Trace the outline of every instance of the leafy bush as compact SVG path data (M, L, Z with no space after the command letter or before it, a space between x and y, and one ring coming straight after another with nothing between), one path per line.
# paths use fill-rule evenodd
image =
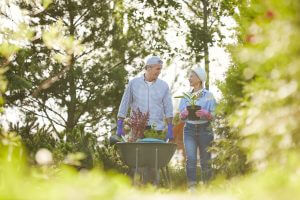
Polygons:
M0 199L72 199L76 198L87 199L118 199L130 189L129 180L122 176L115 174L105 174L100 170L96 168L90 171L79 172L73 168L65 166L60 166L59 168L55 168L45 165L46 166L29 167L25 161L26 154L21 146L21 142L20 137L12 133L0 133L0 179L1 183L0 192Z
M89 170L83 170L79 171L69 166L64 166L54 167L50 165L37 166L27 165L24 150L21 146L21 139L17 134L11 133L0 133L0 179L1 183L0 192L0 199L74 199L78 198L85 199L120 199L124 200L129 199L140 199L141 197L147 199L183 199L187 198L192 199L265 199L269 200L294 199L299 195L300 179L299 168L300 164L298 156L298 152L291 152L286 159L286 164L283 166L276 162L270 167L263 171L257 172L247 176L229 180L231 181L217 180L209 186L199 186L193 195L178 190L171 193L167 190L154 190L153 188L137 189L130 186L130 182L126 177L110 173L106 173L96 168ZM170 168L170 173L173 183L173 188L182 189L184 185L185 172L184 168L176 168Z
M238 132L231 129L226 121L225 116L218 115L214 123L214 130L215 138L212 147L208 150L214 154L214 158L212 160L212 164L214 171L215 176L223 176L227 178L231 178L240 175L244 174L250 170L251 170L251 164L248 162L246 154L247 153L245 149L241 147L241 138L238 133Z
M20 123L12 124L10 124L10 130L15 132L21 137L22 141L23 145L24 144L29 155L28 159L29 159L31 163L34 163L34 157L38 150L43 148L47 149L51 151L55 150L56 144L58 141L52 136L51 132L48 127L44 126L42 127L38 127L39 124L35 121L38 120L32 116L28 115L25 118L25 123L24 125L20 125Z
M243 95L241 99L242 104L238 105L234 112L229 119L230 124L233 128L237 128L244 139L242 145L249 149L249 159L255 162L257 167L266 167L272 160L284 163L290 151L300 147L300 139L299 135L300 127L299 119L300 109L300 103L299 99L300 89L300 76L299 59L300 43L298 39L300 31L299 19L300 7L300 2L296 0L288 1L279 1L273 0L265 2L255 1L250 1L249 5L241 6L240 9L241 15L236 18L240 28L240 37L244 40L232 52L235 64L242 69L241 73L243 88Z
M298 38L300 30L299 22L300 2L296 0L286 1L280 1L274 0L268 1L244 0L239 5L239 11L235 17L238 24L237 28L238 44L229 48L233 61L232 67L228 70L226 79L224 83L219 86L224 96L220 106L220 113L226 116L226 120L230 129L228 136L229 140L224 140L227 146L233 145L236 147L240 146L247 155L247 162L253 163L256 168L265 167L274 161L285 163L288 156L289 152L295 149L299 149L300 143L299 130L300 132L299 118L300 70L299 66L300 62L298 53L300 49L300 44ZM227 155L223 158L227 157L232 153L228 147ZM238 151L232 155L237 155Z
M97 146L95 150L94 159L100 161L101 161L101 166L103 166L103 169L106 170L114 170L120 173L124 174L128 174L129 172L129 168L122 162L120 157L118 153L115 145L110 145L108 140L104 140L101 146Z
M78 127L69 132L64 131L54 135L53 132L44 126L40 128L34 119L28 119L27 122L24 126L16 125L11 125L11 130L16 132L20 135L25 146L29 154L29 159L32 164L35 164L35 156L39 149L48 149L53 155L54 162L58 165L62 163L70 164L75 166L79 169L84 168L90 169L96 166L102 167L106 170L115 170L122 173L127 173L127 168L121 161L114 146L109 146L106 140L100 143L98 141L98 137L94 134L85 132L82 127ZM78 152L83 153L83 157L80 156L80 163L75 163L77 159L75 158ZM75 159L73 163L69 160L72 156Z
M186 188L186 172L185 167L181 165L177 165L173 166L169 165L168 167L171 180L171 187L174 189L181 189Z

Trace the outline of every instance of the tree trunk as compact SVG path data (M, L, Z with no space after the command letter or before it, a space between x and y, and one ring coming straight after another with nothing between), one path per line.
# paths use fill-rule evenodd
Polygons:
M75 63L75 59L74 55L71 55L70 69L69 72L68 76L69 90L70 100L68 105L67 106L67 114L68 114L67 118L66 131L68 132L72 130L76 125L76 107L77 103L76 94L76 81L74 68ZM75 32L74 17L73 11L69 9L69 17L70 23L69 30L71 35L75 36ZM67 0L68 6L70 8L71 7L70 4L72 2L68 1Z
M77 103L76 94L76 87L74 71L74 67L75 61L74 63L74 58L72 55L72 59L70 65L70 70L68 75L69 91L70 99L69 103L67 107L67 114L68 112L67 121L66 131L70 131L75 127L76 123L75 121L76 117L75 115L76 113L76 107Z
M209 43L208 36L208 27L207 23L208 19L208 15L209 15L207 7L208 7L208 1L206 0L201 0L201 1L203 5L203 26L205 34L206 34L204 44L204 52L205 66L205 70L207 74L207 78L205 86L206 86L206 89L209 89L209 54L208 41Z

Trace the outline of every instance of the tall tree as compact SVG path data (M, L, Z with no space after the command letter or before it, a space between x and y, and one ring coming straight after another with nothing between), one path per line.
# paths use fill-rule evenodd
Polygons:
M224 36L220 29L223 26L225 26L224 22L222 22L222 17L230 16L234 14L234 8L236 7L238 0L199 0L201 1L195 0L190 1L182 0L183 4L187 7L181 11L183 11L182 18L186 23L188 28L186 42L189 48L186 50L185 54L188 55L187 60L198 63L204 59L205 67L208 77L207 76L206 86L209 90L209 77L210 65L209 48L215 45L219 42L221 42ZM189 15L183 14L185 13L190 13ZM188 11L185 10L188 9Z
M8 105L18 107L26 114L32 114L49 121L54 131L59 126L68 131L72 130L76 125L81 124L94 129L101 120L110 119L116 115L116 111L125 85L128 80L128 73L124 67L130 64L135 68L134 72L141 70L141 63L139 59L145 57L149 52L154 53L162 52L168 49L164 34L160 34L167 28L164 16L168 16L168 11L159 17L160 22L155 22L155 12L147 12L151 15L146 17L143 9L138 8L129 2L118 0L68 0L62 1L54 0L45 11L38 12L39 6L34 3L26 3L17 0L18 5L24 9L28 10L31 16L30 25L35 27L36 39L17 54L6 74L9 81L8 90L6 94ZM40 32L48 32L42 38ZM53 23L60 28L52 28ZM159 25L153 29L153 24ZM68 35L68 40L62 40ZM160 8L167 6L163 3ZM80 40L80 44L75 42Z

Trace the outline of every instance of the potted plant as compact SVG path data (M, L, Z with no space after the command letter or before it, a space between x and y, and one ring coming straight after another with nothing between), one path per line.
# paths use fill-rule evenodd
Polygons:
M127 123L131 130L128 140L130 142L135 142L139 139L145 138L144 137L144 132L148 122L149 116L149 112L143 113L138 109L135 111L133 110L131 115Z
M199 120L200 118L195 115L196 111L201 109L201 106L196 105L196 102L199 96L199 93L186 93L184 92L182 96L177 96L174 98L183 98L187 100L189 104L187 107L188 113L189 111L188 120Z

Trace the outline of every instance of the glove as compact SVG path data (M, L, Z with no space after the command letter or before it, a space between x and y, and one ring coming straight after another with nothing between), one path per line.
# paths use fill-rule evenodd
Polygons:
M120 138L122 136L120 135L125 135L123 128L123 120L121 119L120 118L117 122L117 134Z
M171 140L174 139L173 132L173 126L170 122L170 124L168 124L168 129L167 133L166 138L167 139Z
M208 111L204 109L199 109L201 110L197 110L195 114L196 114L196 116L200 118L204 118L208 120L211 120L212 119L212 115Z
M189 113L187 109L184 109L180 114L180 118L183 119L187 118L187 117Z

